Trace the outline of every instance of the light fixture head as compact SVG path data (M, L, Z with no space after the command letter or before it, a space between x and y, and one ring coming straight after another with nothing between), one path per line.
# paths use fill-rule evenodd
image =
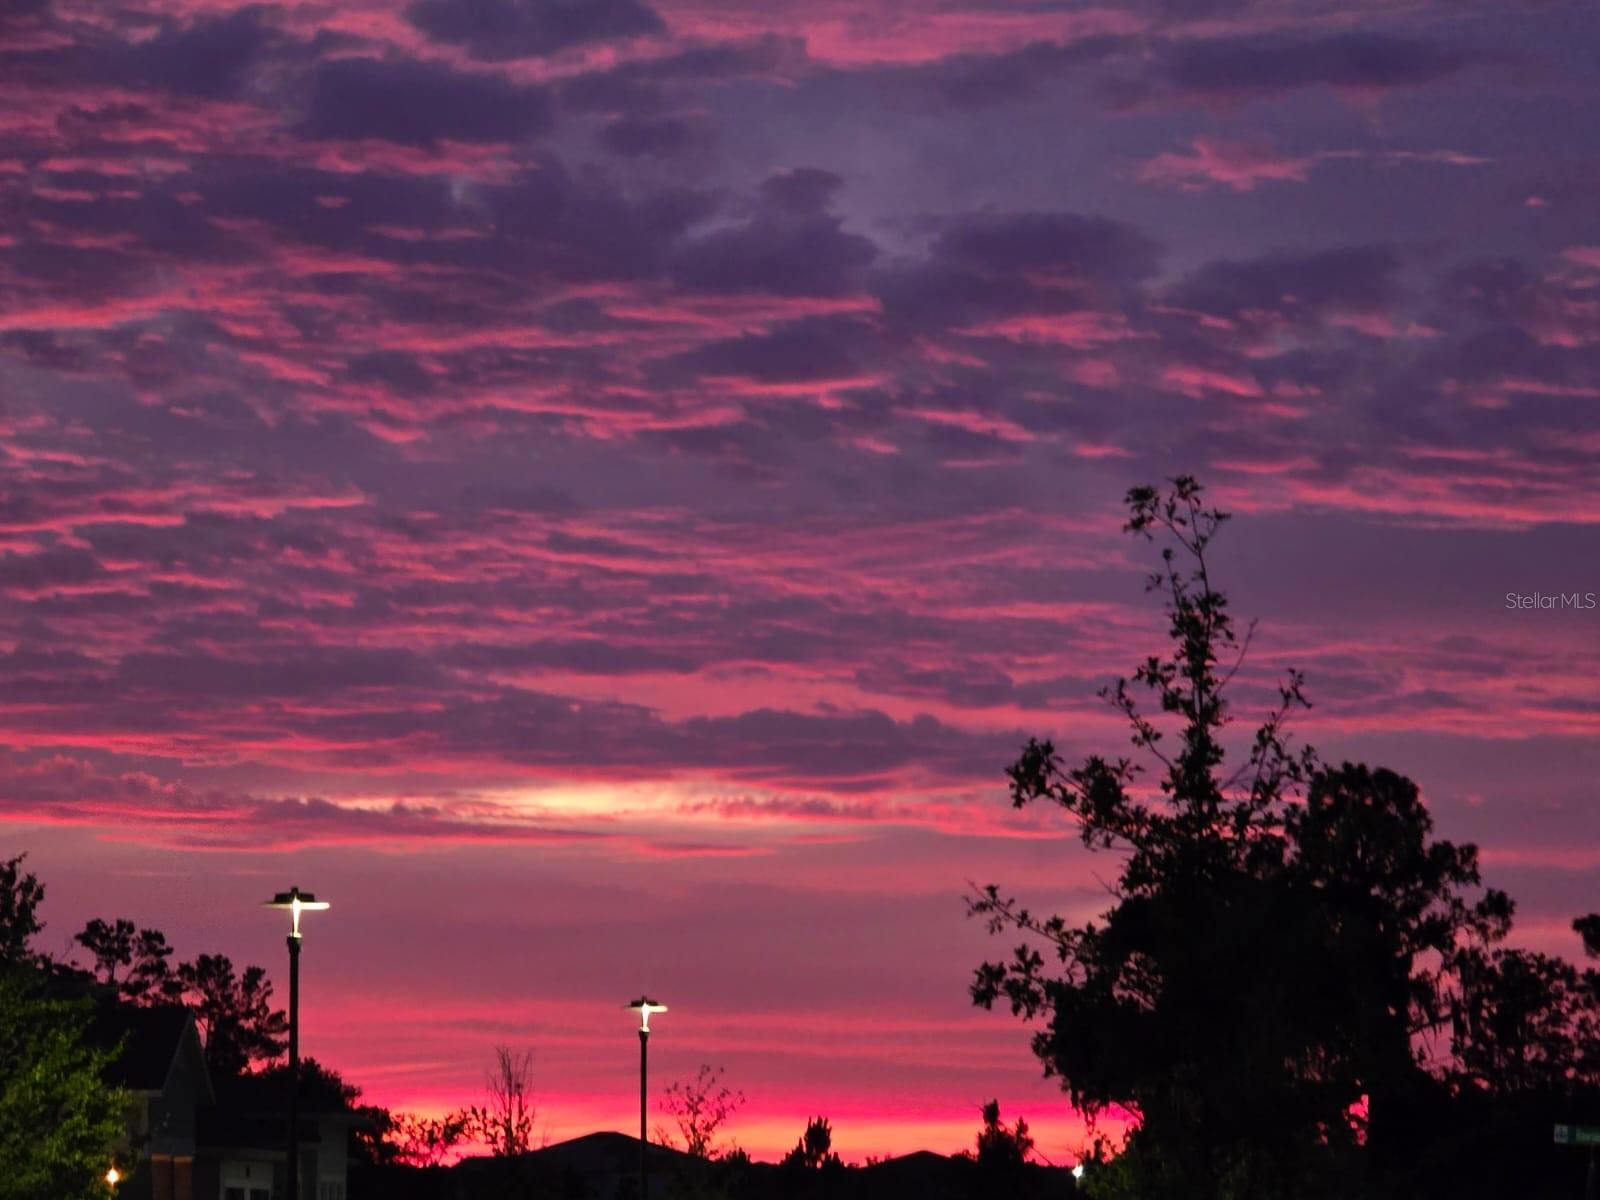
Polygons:
M115 1165L111 1165L106 1172L104 1178L109 1187L115 1188L121 1180L121 1173Z
M663 1013L668 1011L668 1007L655 1001L647 996L642 996L626 1005L628 1009L638 1011L641 1019L640 1032L645 1034L649 1033L649 1019L652 1013Z
M291 914L291 937L300 938L299 922L301 912L327 910L330 906L329 902L317 900L313 894L301 891L298 887L292 887L289 891L277 893L273 899L265 902L265 906L289 910Z

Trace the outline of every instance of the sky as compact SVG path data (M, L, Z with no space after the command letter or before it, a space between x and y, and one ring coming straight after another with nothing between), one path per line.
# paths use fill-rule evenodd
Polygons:
M1071 1162L1087 1135L1029 1053L1025 1027L966 998L973 967L1010 949L963 915L969 886L994 881L1039 909L1084 920L1107 907L1115 862L1086 853L1059 814L1009 809L1004 771L1028 735L1052 736L1068 757L1127 745L1095 690L1161 646L1164 620L1142 586L1151 551L1119 531L1126 488L1192 472L1235 517L1216 545L1215 577L1258 629L1236 693L1242 732L1294 666L1315 706L1297 728L1327 758L1387 765L1417 778L1442 836L1479 843L1487 880L1518 897L1522 943L1575 954L1567 923L1600 892L1600 608L1516 606L1511 596L1600 593L1600 73L1600 10L1590 3L1370 0L583 0L0 0L0 853L23 852L48 887L44 948L60 953L93 915L162 927L184 958L212 950L283 973L283 928L258 902L293 883L333 902L307 919L302 1047L390 1106L433 1113L476 1099L495 1044L533 1047L541 1137L637 1127L631 999L643 989L670 1005L651 1042L658 1086L713 1063L747 1098L728 1135L759 1156L781 1153L822 1113L846 1158L971 1145L984 1100L1030 1122L1047 1159Z

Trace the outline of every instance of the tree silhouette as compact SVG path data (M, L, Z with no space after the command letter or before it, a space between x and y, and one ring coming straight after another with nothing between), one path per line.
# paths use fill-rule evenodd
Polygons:
M90 952L93 963L92 969L102 984L114 989L118 986L117 973L119 969L130 966L133 960L133 945L137 930L133 922L120 918L110 923L96 917L88 922L83 930L73 938Z
M1596 1082L1592 1049L1600 1033L1594 996L1576 966L1550 955L1519 949L1473 950L1459 967L1460 993L1453 1014L1457 1077L1475 1088L1502 1094L1564 1092L1574 1085ZM1574 1047L1589 1047L1588 1063L1573 1053Z
M394 1159L406 1165L416 1167L436 1166L468 1137L468 1114L462 1110L435 1117L426 1117L408 1113L395 1113L386 1139L394 1148Z
M207 1065L216 1075L227 1076L243 1073L252 1063L272 1061L285 1053L288 1022L284 1013L271 1007L272 987L263 968L251 965L239 976L226 955L201 954L194 962L180 965L177 975L182 984L184 998L194 1012L204 1040Z
M120 985L121 996L129 1003L144 1005L171 1003L182 999L184 984L169 962L173 951L162 932L151 928L139 929L134 939L132 957L128 973Z
M676 1081L667 1087L661 1107L673 1118L678 1132L675 1138L670 1132L658 1129L658 1139L669 1145L679 1145L692 1157L709 1160L718 1157L715 1146L717 1132L745 1102L744 1094L722 1085L723 1068L702 1064L694 1079L687 1081Z
M494 1156L504 1158L514 1157L531 1151L536 1110L532 1097L533 1050L515 1051L504 1045L494 1047L495 1060L486 1078L485 1104L470 1107L464 1114L468 1137L486 1145Z
M1600 957L1600 913L1580 917L1574 920L1573 928L1581 937L1585 953L1590 957Z
M1171 646L1101 692L1128 723L1139 759L1095 757L1065 769L1049 741L1030 740L1009 772L1013 805L1053 802L1075 819L1086 847L1122 855L1111 907L1098 919L1076 926L1060 916L1037 916L990 884L969 905L993 930L1023 934L1011 960L980 965L971 990L977 1005L1007 1002L1015 1015L1042 1022L1031 1042L1048 1075L1059 1076L1073 1103L1090 1115L1121 1108L1137 1120L1124 1155L1097 1177L1097 1194L1196 1200L1361 1194L1363 1176L1402 1151L1415 1096L1430 1084L1424 1069L1434 1045L1455 1031L1461 997L1475 964L1529 966L1494 949L1510 927L1513 905L1503 892L1479 892L1476 849L1432 839L1432 823L1413 783L1392 772L1348 764L1332 769L1289 741L1288 721L1306 702L1299 673L1290 670L1234 770L1226 770L1230 684L1242 668L1253 628L1237 636L1225 597L1212 583L1207 550L1228 515L1205 506L1199 484L1181 476L1167 489L1130 490L1128 532L1163 545L1149 588L1163 598ZM1526 1056L1556 1055L1548 1026L1538 1027ZM1491 1009L1505 1001L1478 989Z
M840 1167L842 1163L838 1155L831 1150L831 1125L827 1118L819 1116L810 1120L797 1144L782 1160L781 1166L811 1170Z
M981 1169L1008 1171L1025 1163L1034 1146L1034 1140L1028 1132L1026 1121L1019 1118L1014 1128L1009 1128L1000 1120L1000 1107L997 1100L992 1100L981 1107L983 1125L977 1137L976 1160Z
M171 1003L182 999L184 984L169 962L173 951L162 932L154 929L137 929L132 921L120 918L110 922L95 917L73 939L87 950L92 960L92 969L98 980L126 1002L138 1005Z
M27 855L18 855L0 862L0 968L35 962L36 958L31 949L31 940L44 928L37 916L37 909L44 896L44 887L34 875L21 869Z

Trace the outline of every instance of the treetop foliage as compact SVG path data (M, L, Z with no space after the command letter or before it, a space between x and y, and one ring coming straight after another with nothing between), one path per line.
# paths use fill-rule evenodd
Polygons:
M1505 892L1482 888L1476 847L1438 839L1415 783L1392 771L1358 764L1327 765L1288 734L1293 715L1309 707L1300 672L1289 670L1231 772L1224 734L1231 722L1230 688L1244 664L1255 627L1240 637L1210 570L1208 549L1229 515L1206 506L1200 484L1181 476L1168 487L1130 490L1126 531L1159 546L1159 567L1147 581L1167 612L1169 646L1100 693L1127 722L1135 755L1063 764L1052 741L1031 739L1008 772L1013 805L1050 802L1073 816L1088 849L1120 855L1110 908L1089 922L1034 913L990 884L968 903L993 931L1022 934L1010 960L981 964L971 987L973 1002L1038 1022L1031 1044L1047 1075L1059 1077L1073 1104L1091 1117L1116 1108L1138 1124L1115 1171L1100 1172L1103 1194L1177 1198L1375 1195L1373 1181L1400 1158L1419 1096L1475 1088L1498 1093L1600 1084L1593 1050L1599 987L1566 963L1503 946L1515 909ZM1589 916L1574 927L1594 945L1600 920Z
M676 1137L669 1131L658 1130L658 1138L667 1144L679 1145L691 1157L710 1160L719 1157L716 1145L717 1133L745 1102L744 1094L723 1084L724 1068L702 1064L693 1080L675 1081L667 1087L661 1108L672 1117L677 1130Z

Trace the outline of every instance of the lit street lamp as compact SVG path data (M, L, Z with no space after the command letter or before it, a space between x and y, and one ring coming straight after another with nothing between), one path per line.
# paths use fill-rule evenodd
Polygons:
M104 1177L105 1181L110 1188L114 1190L120 1182L122 1177L120 1172L116 1166L112 1165L106 1172Z
M668 1007L644 995L626 1005L629 1010L639 1011L641 1023L639 1028L640 1058L640 1200L648 1200L647 1075L647 1052L649 1032L649 1020L652 1013L665 1013Z
M289 1002L289 1076L287 1109L288 1137L287 1200L299 1200L299 1189L298 1082L299 1067L298 1028L299 959L301 938L300 917L303 912L325 910L330 907L328 902L316 900L315 896L293 887L288 892L280 892L271 900L264 902L266 906L289 910L291 917L291 930L287 939L290 967Z

